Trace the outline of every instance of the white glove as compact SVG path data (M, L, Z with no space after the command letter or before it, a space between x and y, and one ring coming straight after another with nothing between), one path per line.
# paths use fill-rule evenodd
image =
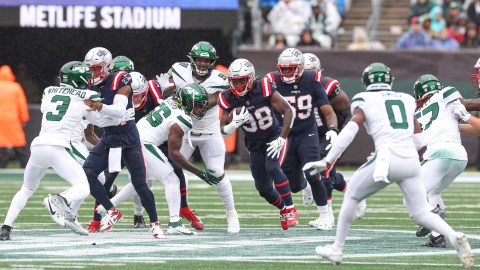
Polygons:
M471 116L471 115L466 109L464 105L458 100L454 101L454 112L462 121L467 122Z
M337 139L338 135L336 131L334 130L328 130L325 135L327 140L329 140L329 144L326 146L325 150L329 150L335 143Z
M159 83L161 90L162 94L168 87L171 87L175 85L169 81L170 76L166 73L163 73L159 75L156 75L157 81Z
M267 149L267 156L269 156L274 159L278 158L282 149L285 144L285 139L281 137L278 137L278 138L266 144L270 146Z
M237 115L236 109L233 110L233 114L232 121L227 125L223 127L223 129L224 133L229 135L233 134L234 131L242 125L249 120L249 113L247 109L243 106L238 114Z
M121 119L120 125L121 124L125 124L127 122L135 119L135 112L133 108L128 108L130 109L127 109L125 114Z
M311 169L314 169L308 174L313 175L317 174L319 173L327 168L328 164L325 160L326 159L321 159L323 160L312 162L310 162L306 163L302 169L305 172Z

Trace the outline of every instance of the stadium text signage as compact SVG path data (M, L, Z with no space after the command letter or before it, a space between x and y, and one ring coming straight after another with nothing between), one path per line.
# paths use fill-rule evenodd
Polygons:
M22 5L20 8L20 27L45 28L79 28L132 29L181 29L181 9L177 7L141 7L111 6L95 7L97 6L71 6L49 5Z

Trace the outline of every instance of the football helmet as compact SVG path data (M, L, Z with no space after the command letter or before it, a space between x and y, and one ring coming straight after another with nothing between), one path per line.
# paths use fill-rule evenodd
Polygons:
M143 107L147 100L147 93L148 87L146 78L140 73L138 72L130 72L130 77L131 75L132 81L131 86L133 94L133 98L134 108L137 109L141 107Z
M198 84L192 83L186 85L178 90L174 97L179 107L183 109L185 113L195 119L200 120L205 114L207 110L208 102L208 94L203 86Z
M84 62L91 69L92 75L91 84L97 85L104 81L110 74L113 68L113 64L112 55L109 50L102 47L95 47L88 52L85 57Z
M134 71L134 64L132 60L125 56L118 56L113 59L113 70L114 72L121 71L125 71L130 72Z
M230 86L230 89L235 96L243 96L252 89L255 78L255 69L252 63L246 59L241 58L236 60L232 62L228 69L228 82Z
M476 98L480 97L480 58L479 58L476 63L473 67L472 69L471 80L472 85L477 91L475 95L475 99Z
M430 94L440 90L443 88L437 77L433 75L429 74L425 74L421 76L420 76L418 80L415 83L413 88L414 92L414 96L416 100L418 100L422 99L428 94Z
M298 49L294 48L287 48L280 54L278 58L277 65L278 72L282 81L288 84L292 84L299 78L302 76L304 69L304 57L302 53Z
M315 54L309 53L305 53L303 54L305 61L304 66L304 70L311 70L320 71L321 69L321 64L320 60Z
M367 91L376 90L384 90L386 89L391 90L392 85L394 77L392 75L389 67L382 63L373 63L367 66L363 72L361 80L363 84Z
M89 86L88 80L91 78L92 74L90 70L87 65L79 61L72 61L63 65L59 71L60 85L63 86L67 85L73 87L77 89L85 89Z
M214 68L216 60L218 59L216 51L214 47L208 42L204 41L200 41L193 46L188 56L191 64L196 73L201 76L205 76L211 73ZM200 58L211 59L211 64L197 65L195 59Z

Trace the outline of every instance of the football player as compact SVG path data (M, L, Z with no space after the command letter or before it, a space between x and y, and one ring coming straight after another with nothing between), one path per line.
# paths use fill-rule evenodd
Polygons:
M188 55L190 62L179 62L174 64L171 69L173 81L173 85L163 89L164 84L168 84L168 76L166 73L159 76L158 80L165 94L170 92L173 88L181 88L190 83L197 83L204 87L208 94L208 109L204 117L200 119L193 118L193 126L191 131L184 136L181 151L182 155L189 159L197 147L207 168L212 169L221 180L216 186L218 194L223 202L226 209L227 225L227 232L232 233L238 233L240 229L238 214L235 208L232 187L230 180L224 173L225 153L226 155L225 145L220 130L220 125L218 117L219 113L219 107L217 104L219 93L229 89L227 78L224 74L214 69L215 63L218 57L215 49L209 42L201 41L194 45ZM180 213L182 217L189 218L185 210L191 213L187 207L186 200L186 185L181 182L182 196L182 203ZM203 229L203 223L199 224L194 220L190 220L193 227L197 229L196 225L202 225L199 228ZM199 220L196 216L192 217Z
M110 172L121 171L121 162L125 163L131 176L131 181L141 199L143 207L147 210L150 220L150 230L155 238L163 238L163 232L159 223L153 194L146 184L145 165L139 135L134 120L121 125L104 128L104 133L99 144L93 148L83 166L89 182L92 196L108 211L101 223L100 232L109 231L117 221L122 220L122 214L111 202L106 192L107 185L103 185L97 179L97 175L108 168ZM128 108L133 108L131 85L131 76L125 71L112 73L113 62L111 52L102 47L97 47L90 50L85 57L85 62L93 73L90 82L91 88L99 92L103 98L102 102L85 101L86 105L90 106L90 110L95 110L104 115L111 116L123 115Z
M417 101L416 116L422 130L422 136L427 148L423 155L421 169L421 178L425 186L429 203L433 209L432 212L437 214L444 219L445 215L445 205L442 199L441 194L456 178L466 168L468 160L467 152L461 143L460 133L458 127L459 117L454 113L455 107L454 103L460 103L461 95L454 87L449 86L443 87L436 76L429 74L423 74L415 83L413 88L415 100ZM424 245L428 247L446 247L445 237L437 232L432 231L427 242ZM430 233L430 229L426 227L420 226L416 233L416 237L423 237Z
M295 193L302 190L307 186L307 180L311 187L313 195L320 217L314 222L318 222L316 229L325 230L333 229L333 222L328 214L326 187L319 174L313 175L306 175L306 182L301 168L307 163L316 160L320 157L320 148L318 132L314 112L314 107L319 107L319 112L324 115L328 129L326 134L327 140L331 143L335 140L338 130L337 119L334 111L328 100L325 90L320 82L321 74L315 71L304 71L304 58L302 53L298 49L292 48L287 48L279 55L277 66L278 72L272 72L266 75L266 76L277 85L277 91L290 103L294 110L294 122L288 140L289 143L287 155L282 166L283 171L289 180L291 189ZM280 113L276 112L276 116L282 123L283 119Z
M130 72L135 71L134 66L134 64L132 60L125 56L118 56L113 59L113 72L123 71Z
M282 171L280 165L285 157L287 137L293 123L292 110L290 106L276 90L276 85L266 77L260 80L255 79L255 70L253 64L246 59L237 59L230 64L228 71L228 80L230 87L230 91L220 93L218 101L220 107L228 113L223 113L220 124L222 134L227 136L232 135L237 128L241 127L245 133L245 144L248 150L250 158L250 166L257 191L265 200L280 210L280 219L282 229L286 230L290 227L298 224L298 215L293 203L287 177ZM284 116L283 126L280 126L273 112L274 108ZM230 112L233 112L233 117L231 122L227 124ZM237 108L241 109L237 114Z
M89 187L87 178L81 166L74 158L71 150L70 139L73 129L80 124L83 117L87 117L88 121L100 126L117 125L121 123L121 118L106 117L97 112L88 112L84 100L97 100L101 97L95 91L84 90L88 85L87 81L91 74L87 66L81 62L73 61L65 64L59 71L60 79L60 86L52 86L44 89L41 108L43 114L40 134L32 141L31 155L25 170L23 185L13 198L0 233L0 240L10 240L10 232L13 224L20 212L25 206L27 201L37 189L48 168L52 167L56 173L70 183L71 187L55 196L50 195L44 199L45 206L49 211L54 221L60 225L69 228L74 232L80 235L89 235L87 231L78 223L76 215L69 206L72 202L78 200L83 201L89 194Z
M422 131L415 116L416 107L414 98L408 94L392 91L392 83L393 79L390 69L382 63L372 63L364 70L362 79L366 92L362 92L355 95L352 100L352 118L343 129L327 156L319 161L306 164L303 170L310 174L326 170L327 174L330 167L353 140L359 129L359 125L365 125L367 131L373 138L375 146L375 154L353 174L344 198L340 212L335 240L332 246L317 246L316 254L337 264L342 262L344 246L349 229L354 219L356 205L363 199L374 194L394 182L399 185L404 195L404 202L411 218L419 224L432 229L446 236L457 252L465 268L470 268L473 264L473 255L466 237L463 233L456 232L443 220L437 215L430 212L424 185L417 185L421 180L421 169L417 150L424 146L420 136L415 134Z

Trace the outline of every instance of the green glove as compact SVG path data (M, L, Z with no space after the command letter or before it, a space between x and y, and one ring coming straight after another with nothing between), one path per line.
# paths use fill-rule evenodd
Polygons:
M214 175L215 171L210 169L205 169L200 173L199 177L203 180L210 185L217 184L220 182L220 179Z

